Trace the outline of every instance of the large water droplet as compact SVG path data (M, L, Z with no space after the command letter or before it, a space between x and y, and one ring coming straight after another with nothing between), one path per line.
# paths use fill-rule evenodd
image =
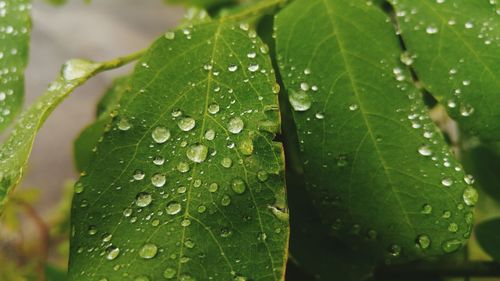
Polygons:
M419 155L420 154L424 156L430 156L432 155L432 151L429 146L425 145L424 145L418 148Z
M211 104L210 104L208 108L208 112L213 115L218 113L220 109L220 107L217 103L213 103Z
M152 133L152 137L153 139L156 143L161 144L167 141L171 136L170 130L169 130L164 127L156 127Z
M149 193L143 192L141 192L137 194L135 204L140 207L145 207L149 205L152 201L152 197Z
M456 239L450 239L452 240L448 240L442 243L442 248L445 253L451 253L457 251L462 246L462 242L460 240Z
M312 104L310 97L308 94L302 91L298 91L300 92L294 92L290 93L289 98L290 103L295 111L297 111L301 112L306 111L310 109Z
M431 241L429 236L424 234L417 236L417 240L418 246L422 249L427 249L430 245Z
M449 178L444 178L443 180L442 178L441 184L446 187L450 187L453 183L453 179Z
M208 149L205 145L201 144L197 144L189 147L186 152L186 156L192 161L196 163L200 163L204 161L205 161L206 158L208 153Z
M139 251L139 256L142 258L146 259L150 259L155 257L158 251L158 249L156 245L151 243L148 243L144 245L143 246Z
M180 203L174 201L172 202L171 202L167 205L166 210L167 214L172 215L178 214L181 210L182 208Z
M106 250L106 259L111 260L113 260L117 258L120 252L120 249L114 246L109 246Z
M246 188L246 184L243 180L238 178L239 179L234 179L231 184L231 187L234 192L238 194L242 194L245 192Z
M195 127L196 123L196 122L193 118L189 117L185 117L187 118L183 118L178 122L178 126L181 130L186 132L191 130Z
M163 187L165 185L166 181L166 176L162 174L158 173L155 173L151 178L151 183L156 187Z
M122 131L126 131L130 129L131 128L131 124L129 123L128 119L127 119L123 117L121 118L120 119L118 123L118 129Z
M145 173L141 170L136 170L134 173L133 178L136 180L140 180L144 179L145 175Z
M88 75L95 69L96 69L96 65L88 61L79 59L74 59L65 63L62 70L62 74L64 79L67 80L73 80L80 79Z
M466 205L470 206L474 206L477 203L478 199L478 193L476 189L472 187L468 186L469 187L466 187L463 193L463 199Z
M244 124L243 120L242 119L238 117L233 117L229 122L227 127L230 132L234 134L238 134L243 130Z
M165 277L167 279L173 279L176 275L176 270L172 268L168 267L170 268L165 269L165 271L163 273L163 277Z

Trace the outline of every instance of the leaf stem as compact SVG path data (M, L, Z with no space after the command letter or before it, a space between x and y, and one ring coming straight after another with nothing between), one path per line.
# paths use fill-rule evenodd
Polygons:
M101 67L99 69L100 71L104 71L113 69L118 68L129 63L139 59L143 56L147 49L144 49L126 56L120 57L104 62L101 63Z
M448 263L426 262L424 263L386 266L381 266L376 269L374 280L382 280L386 281L395 280L404 280L406 277L411 276L416 280L426 280L426 278L439 276L442 277L500 277L500 262L484 261L467 261L460 263Z

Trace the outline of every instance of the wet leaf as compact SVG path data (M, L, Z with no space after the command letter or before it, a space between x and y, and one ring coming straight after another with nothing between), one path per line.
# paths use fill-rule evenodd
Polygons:
M498 90L500 86L500 68L498 62L500 58L500 10L495 1L480 1L458 0L437 1L431 0L422 1L404 0L392 0L401 30L401 34L409 51L409 56L414 57L414 62L412 66L415 70L424 87L432 93L438 100L446 106L451 116L459 122L463 129L477 135L486 140L500 140L500 100L498 96Z
M382 10L368 3L343 0L297 0L280 12L277 18L277 50L281 72L294 113L299 138L307 188L324 222L328 224L331 234L368 252L373 250L381 257L405 260L426 256L440 255L458 250L467 240L471 226L471 209L477 199L475 190L466 184L461 168L449 151L442 137L430 119L418 91L411 85L410 76L400 61L400 47L389 20Z
M30 17L31 4L29 0L12 0L10 1L1 1L0 4L0 132L8 126L21 109L24 95L24 71L26 67L28 59L29 45L31 24Z
M69 276L73 280L117 280L125 276L152 280L282 280L287 253L288 219L284 195L283 164L281 144L272 141L280 124L274 74L266 48L247 25L225 18L183 29L158 39L135 69L130 81L130 89L123 95L119 112L91 160L89 168L75 187L76 194L73 204L72 220L74 232L72 239Z
M99 72L118 67L136 58L140 53L103 63L98 63L77 59L71 60L64 64L60 74L41 97L21 115L14 128L0 149L0 213L5 203L9 198L8 194L17 186L20 181L27 164L34 140L38 131L52 111L77 87Z

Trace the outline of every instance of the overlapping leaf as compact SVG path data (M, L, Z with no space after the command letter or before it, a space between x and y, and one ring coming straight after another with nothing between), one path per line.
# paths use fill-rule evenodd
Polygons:
M495 218L482 223L477 226L475 232L479 243L484 250L495 260L500 260L500 245L498 241L500 230L500 218Z
M99 72L112 68L118 67L128 62L140 54L134 54L129 57L120 58L104 63L96 63L84 60L77 59L68 61L63 67L60 75L50 86L47 92L43 95L29 108L22 114L13 130L0 149L0 214L5 203L8 199L8 195L17 185L20 181L27 163L32 147L35 138L38 131L52 111L77 87Z
M26 67L28 59L30 32L31 27L30 16L31 5L29 0L13 0L9 1L1 1L0 4L0 132L8 126L17 114L21 108L24 94L24 71Z
M428 116L419 94L411 84L409 75L400 61L400 47L389 20L379 8L369 3L343 0L296 0L277 16L277 52L282 76L286 85L297 126L307 187L323 219L330 225L333 235L362 244L361 249L376 249L379 256L412 259L425 255L438 255L455 251L466 242L471 226L471 206L475 203L477 192L465 182L461 168L448 151L445 143Z
M397 14L402 36L409 51L408 62L414 61L412 65L424 86L440 101L446 105L451 116L457 120L464 129L477 135L486 140L500 140L500 102L498 91L500 84L500 11L495 1L448 0L444 1L426 0L421 1L407 0L392 0Z
M224 18L223 19L168 33L154 44L137 67L130 81L130 90L124 93L118 114L91 161L91 165L75 188L72 217L74 234L71 240L70 275L71 280L120 280L127 278L148 280L282 280L286 261L288 233L288 216L286 212L281 145L272 141L279 126L279 118L275 80L266 47L246 25Z

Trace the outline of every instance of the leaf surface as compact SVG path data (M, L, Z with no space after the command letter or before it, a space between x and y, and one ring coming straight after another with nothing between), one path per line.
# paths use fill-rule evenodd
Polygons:
M130 90L123 94L118 114L91 161L89 168L76 186L72 215L74 234L72 238L69 275L72 280L116 280L140 278L149 280L282 280L286 263L288 234L288 215L286 211L282 151L281 144L272 141L280 125L275 80L267 49L248 27L226 18L168 33L153 45L135 70L130 81Z
M463 129L477 135L486 140L500 140L500 102L498 91L500 83L500 10L496 1L487 1L451 0L443 1L425 0L421 1L405 0L393 0L392 2L397 14L402 36L409 51L409 55L414 57L412 66L415 70L424 87L446 106L450 115L459 122Z
M400 62L400 47L387 16L377 6L345 0L296 0L277 15L277 54L280 61L280 68L294 112L294 117L297 127L307 188L323 221L327 223L333 235L345 241L352 241L362 249L374 250L379 257L411 259L426 255L433 256L456 251L465 243L471 228L471 209L477 193L464 182L464 175L459 165L450 153L442 137L428 116L420 95L409 80L410 76Z
M24 91L24 73L28 60L30 32L31 26L30 15L31 5L29 0L12 0L10 1L2 1L0 4L0 132L9 125L20 110L22 106Z

